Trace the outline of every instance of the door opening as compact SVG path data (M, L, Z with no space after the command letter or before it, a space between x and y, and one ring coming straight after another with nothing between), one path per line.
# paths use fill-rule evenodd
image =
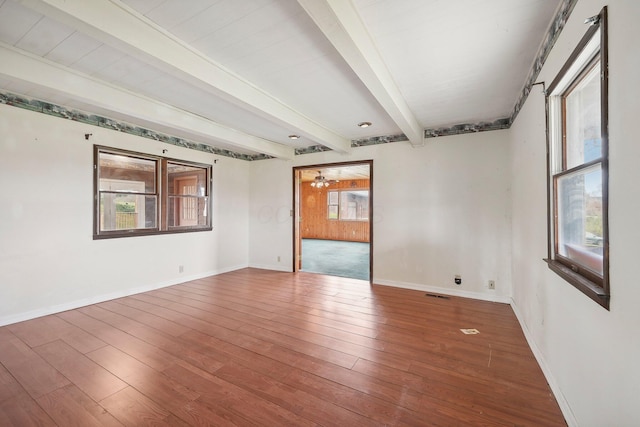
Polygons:
M364 161L315 165L293 168L294 181L294 271L304 271L372 281L373 263L372 249L373 235L372 219L373 215L373 196L372 192L373 160Z

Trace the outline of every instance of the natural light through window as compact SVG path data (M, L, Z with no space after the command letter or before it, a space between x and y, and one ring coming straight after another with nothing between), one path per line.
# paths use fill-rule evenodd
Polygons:
M349 190L329 191L327 199L328 201L328 219L347 221L369 221L369 190Z
M106 238L174 232L211 230L210 205L210 188L211 166L104 147L95 146L95 197L96 202L94 220L95 225L94 238Z
M549 176L549 212L550 238L548 263L550 268L600 304L608 308L609 298L608 263L607 191L608 173L608 138L606 16L606 8L589 22L593 23L567 62L549 87L547 95L548 110Z

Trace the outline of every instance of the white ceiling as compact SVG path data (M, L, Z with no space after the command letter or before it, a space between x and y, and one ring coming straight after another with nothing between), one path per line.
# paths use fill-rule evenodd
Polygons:
M353 140L404 134L413 145L422 145L424 129L492 121L511 117L543 40L562 0L67 0L0 0L0 92L20 95L107 117L159 132L243 154L291 158L296 149L319 145L347 153ZM355 125L365 120L374 123L364 130ZM295 141L287 137L292 134L301 136Z

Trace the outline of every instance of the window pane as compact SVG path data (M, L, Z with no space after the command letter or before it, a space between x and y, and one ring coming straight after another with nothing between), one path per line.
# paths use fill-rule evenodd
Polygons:
M600 158L602 154L601 133L600 74L600 66L599 61L582 79L572 91L565 97L566 133L566 156L567 170L582 164Z
M156 210L157 200L157 196L149 196L133 194L124 194L105 192L107 193L100 193L100 231L128 230L129 229L152 229L157 227L157 214Z
M338 205L329 205L328 208L328 219L338 219Z
M156 161L152 160L122 155L118 155L101 152L99 155L99 174L100 178L99 187L99 191L119 191L149 193L155 193L156 173Z
M603 219L602 196L602 177L600 164L556 178L558 215L557 219L558 253L581 265L588 268L601 275L603 271Z
M168 210L168 226L173 227L208 226L208 197L176 196L170 196Z
M327 191L328 211L328 219L337 220L339 216L339 191Z
M206 168L169 162L168 161L167 166L169 189L169 195L181 195L206 196L207 181L206 183L207 172Z
M352 191L344 191L340 192L340 220L368 220L369 196L368 190L354 190Z
M339 204L338 191L330 191L327 194L328 205L337 205Z

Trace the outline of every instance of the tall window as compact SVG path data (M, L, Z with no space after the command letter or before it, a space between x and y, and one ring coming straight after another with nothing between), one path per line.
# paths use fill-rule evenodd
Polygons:
M94 221L94 239L172 232L211 230L209 199L211 170L211 166L174 160L116 149L95 146L94 183L95 192Z
M606 7L600 14L587 21L591 26L565 65L551 84L547 93L548 113L550 208L550 240L548 261L550 268L604 307L609 308L607 197L608 168L607 67Z

